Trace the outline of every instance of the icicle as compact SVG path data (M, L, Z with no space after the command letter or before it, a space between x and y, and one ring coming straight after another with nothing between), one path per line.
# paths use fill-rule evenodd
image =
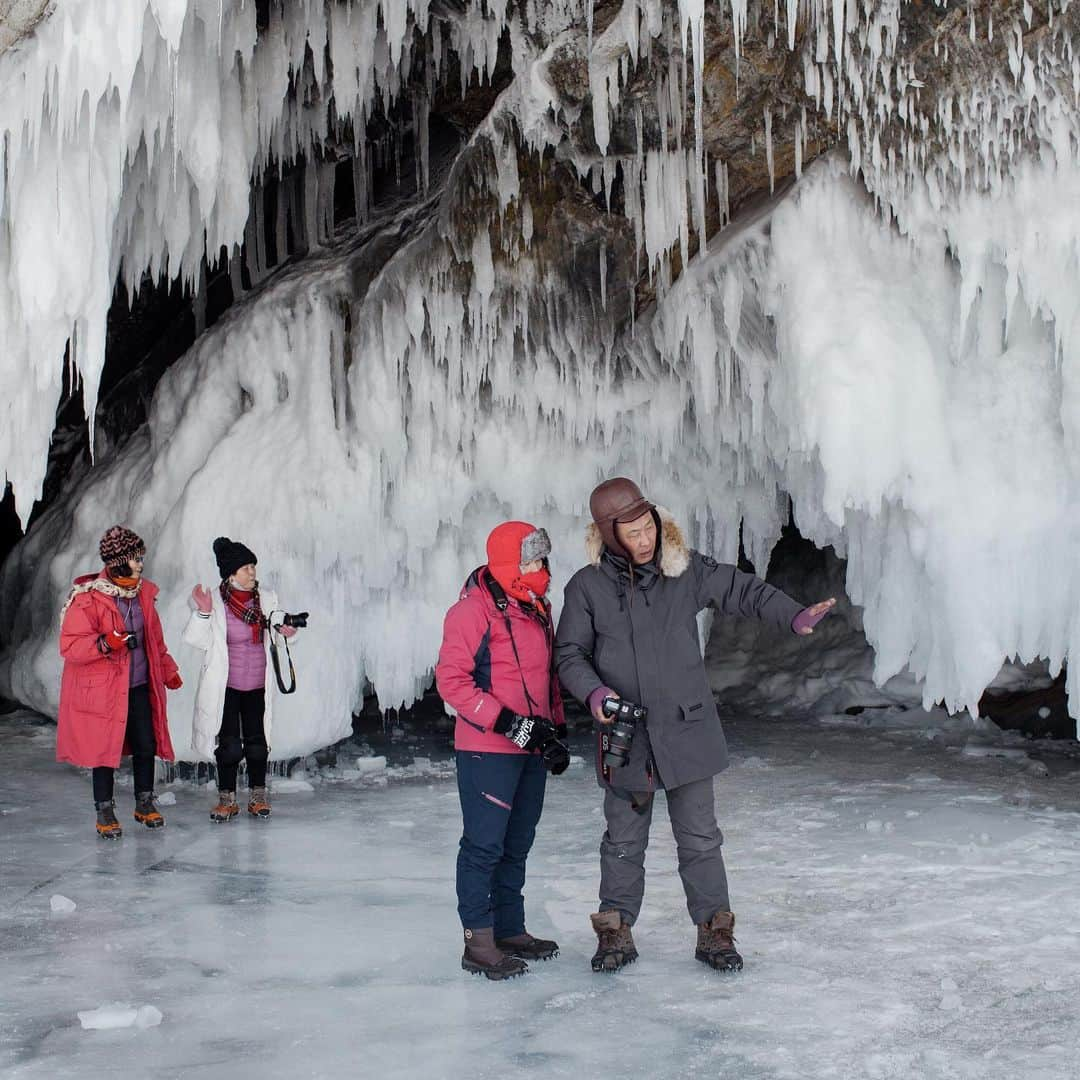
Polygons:
M601 300L602 309L606 311L607 306L606 302L607 294L607 246L605 241L602 241L600 247L599 268Z
M832 0L833 28L833 50L838 72L842 70L843 52L843 46L845 34L845 20L847 0Z
M770 185L770 193L774 193L775 185L774 154L773 150L772 133L772 115L770 107L765 107L764 112L765 142L766 161Z

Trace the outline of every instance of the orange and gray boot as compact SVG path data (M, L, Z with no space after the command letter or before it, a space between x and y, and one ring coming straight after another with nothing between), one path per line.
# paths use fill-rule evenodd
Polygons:
M493 929L489 927L474 930L464 929L465 947L461 962L463 970L476 974L486 976L489 980L500 981L525 974L528 970L527 964L517 957L505 954L495 943Z
M735 948L733 932L735 917L729 910L715 913L707 922L699 925L695 958L718 971L725 972L737 972L743 968L743 959Z
M237 803L235 791L219 791L218 803L210 811L211 822L222 823L233 820L239 813L239 807Z
M155 805L155 796L152 791L136 793L136 803L134 813L135 820L151 829L162 828L165 824L165 819L157 809Z
M253 787L250 792L248 806L248 813L254 817L263 819L268 818L271 814L271 808L266 787Z
M119 840L122 836L122 830L115 813L115 804L113 800L95 802L96 816L96 831L101 839Z
M590 915L593 928L598 937L598 945L591 961L592 971L609 973L616 971L634 962L639 957L634 943L630 924L624 921L621 912L614 910L607 910Z

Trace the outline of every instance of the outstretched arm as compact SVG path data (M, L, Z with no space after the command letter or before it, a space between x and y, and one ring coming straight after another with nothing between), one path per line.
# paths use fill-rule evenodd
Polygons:
M695 551L691 555L691 571L695 576L698 600L702 607L712 602L721 614L732 614L755 618L803 635L812 632L814 626L835 605L835 600L827 600L808 609L757 576L740 571L732 565L720 563ZM813 611L814 616L804 614Z

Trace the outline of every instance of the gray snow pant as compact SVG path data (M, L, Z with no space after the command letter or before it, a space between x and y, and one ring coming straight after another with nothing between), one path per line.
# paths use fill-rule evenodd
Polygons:
M730 910L727 879L722 853L723 838L716 821L712 777L665 791L669 816L677 847L678 867L686 895L689 914L695 924L705 923L717 912ZM629 801L605 790L604 809L607 829L601 843L600 910L619 910L630 925L635 922L642 904L645 878L644 863L654 800L640 813L636 812Z

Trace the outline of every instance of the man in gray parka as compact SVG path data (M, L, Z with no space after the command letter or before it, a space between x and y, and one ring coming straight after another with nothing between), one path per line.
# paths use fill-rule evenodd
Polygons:
M675 520L646 500L634 482L616 477L596 487L589 502L593 520L587 535L588 564L568 581L556 641L557 670L562 685L587 706L600 724L610 724L602 703L610 696L647 707L647 718L636 726L628 761L620 768L603 765L598 739L597 770L603 788L606 831L601 844L600 911L590 917L600 942L591 963L595 971L614 971L637 958L631 928L640 910L644 888L644 861L655 789L664 789L690 916L698 928L696 958L718 970L739 971L743 962L734 946L733 923L715 808L712 778L729 764L724 734L706 676L699 644L696 615L710 604L720 613L752 617L807 635L836 602L831 599L807 608L758 578L689 549Z

